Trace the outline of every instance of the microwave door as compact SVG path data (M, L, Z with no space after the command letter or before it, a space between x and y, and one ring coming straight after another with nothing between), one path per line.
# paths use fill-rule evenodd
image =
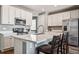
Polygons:
M20 19L15 19L15 25L26 25L26 20Z

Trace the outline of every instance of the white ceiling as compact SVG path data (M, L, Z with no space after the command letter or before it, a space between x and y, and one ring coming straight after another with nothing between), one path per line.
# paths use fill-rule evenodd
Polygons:
M63 9L68 8L74 5L23 5L23 6L32 10L32 12L37 14L43 12L52 12L57 11Z

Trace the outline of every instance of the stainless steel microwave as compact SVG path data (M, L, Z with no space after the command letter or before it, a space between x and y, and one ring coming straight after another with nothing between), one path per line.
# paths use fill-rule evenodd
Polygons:
M15 18L15 25L21 25L25 26L26 24L26 20L17 18Z

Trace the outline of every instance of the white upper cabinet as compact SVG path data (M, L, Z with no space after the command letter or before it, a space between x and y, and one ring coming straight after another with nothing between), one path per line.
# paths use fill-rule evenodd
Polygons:
M57 23L56 22L57 18L55 13L54 15L49 15L48 18L48 26L56 26Z
M45 23L45 15L43 14L44 15L39 15L39 21L38 19L39 25L43 25L44 27Z
M62 26L62 13L58 13L60 14L57 14L57 20L55 21L58 26Z
M70 11L66 12L63 12L62 14L62 18L63 20L70 19Z
M9 6L4 5L4 6L1 7L1 23L4 24L8 24L9 22Z
M32 13L29 12L21 9L16 9L16 18L22 18L20 19L26 20L26 25L31 25L32 21Z
M28 12L26 12L26 25L30 25L31 27L32 23L32 13Z
M26 25L30 25L31 27L32 23L32 13L29 12L25 10L21 10L21 18L24 20L26 20Z
M54 14L52 17L52 26L57 26L58 20L57 22L58 19L57 14Z
M4 5L2 6L1 7L1 21L0 19L2 25L3 24L15 24L15 18L19 18L25 20L26 20L26 25L31 25L32 21L32 13L27 11L27 9L25 12L25 10L14 7L12 6Z
M52 14L54 15L49 15L48 18L48 26L61 26L62 24L62 14Z
M77 10L79 9L75 10L64 12L56 14L49 15L48 18L48 26L61 26L62 24L62 20L64 20L68 19L66 20L70 19L68 20L75 18L79 18L79 10Z
M25 10L21 10L21 18L25 20L26 20L26 11Z
M48 15L48 26L52 26L52 15Z
M53 17L53 21L52 25L55 26L61 26L62 24L62 14L60 12L59 14L55 14Z
M48 18L48 26L56 26L57 23L56 22L57 18L55 13L54 15L49 15Z
M1 9L1 15L2 19L1 17L1 23L4 24L14 24L15 12L15 8L14 7L5 5L6 6L2 6Z
M71 13L70 16L71 14L71 18L79 18L79 10L73 10L69 13Z
M17 8L16 9L15 14L16 18L21 18L21 9Z
M15 20L15 8L11 6L9 6L9 24L14 24Z

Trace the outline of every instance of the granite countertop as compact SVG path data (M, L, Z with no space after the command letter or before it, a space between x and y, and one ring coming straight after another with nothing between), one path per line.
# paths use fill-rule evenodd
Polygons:
M29 41L33 42L38 43L48 40L49 36L48 35L50 34L44 33L43 34L37 35L30 34L22 35L15 35L17 34L12 35L13 38L22 40Z
M34 35L27 35L29 34L25 35L12 35L13 38L22 40L26 41L30 41L36 43L38 43L48 40L44 37L43 39L41 35L40 38L36 38L39 36L37 35L32 36Z
M21 40L29 41L37 43L45 41L49 39L52 39L54 35L58 35L60 34L55 34L51 32L45 32L45 33L37 35L33 34L35 35L31 34L21 35L15 35L17 34L12 35L12 37L17 38Z
M17 35L15 34L11 36L13 37L13 38L22 40L27 41L37 42L35 41L37 40L32 40L31 35L28 34L24 35Z

